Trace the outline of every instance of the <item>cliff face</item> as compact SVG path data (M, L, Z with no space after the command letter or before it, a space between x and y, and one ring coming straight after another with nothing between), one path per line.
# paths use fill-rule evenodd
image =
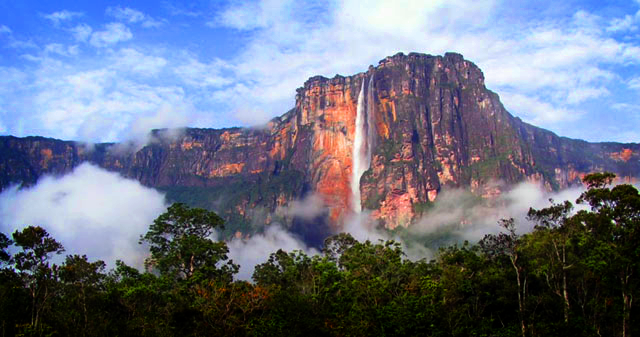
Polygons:
M137 151L122 150L121 145L101 144L88 148L80 144L36 137L0 137L0 189L14 183L33 184L42 174L63 174L85 160L167 192L169 198L220 211L233 221L247 225L262 211L260 222L296 220L277 217L283 206L312 192L320 195L328 209L327 215L332 226L340 226L353 207L351 183L358 97L361 90L366 90L372 144L370 169L360 179L361 207L368 210L388 227L405 226L446 187L468 187L477 194L486 196L501 192L491 187L493 181L502 181L507 185L526 180L539 182L549 189L558 189L579 183L582 175L594 171L609 170L630 181L640 176L640 144L592 143L559 137L548 131L529 125L510 115L503 107L497 95L485 88L482 71L458 54L448 53L444 57L410 53L386 58L366 72L347 77L313 77L297 90L295 107L262 129L188 129L177 135L167 135L162 131L155 131L154 142Z

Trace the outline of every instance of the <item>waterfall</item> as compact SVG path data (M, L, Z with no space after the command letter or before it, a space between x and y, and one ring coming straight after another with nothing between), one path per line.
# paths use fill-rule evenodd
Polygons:
M375 133L374 112L375 103L374 102L373 77L373 73L369 80L367 91L367 114L366 123L365 127L367 135L366 140L366 167L365 171L369 169L371 164L374 137Z
M360 92L358 96L356 114L354 143L352 157L352 177L351 181L352 203L351 203L353 211L357 213L361 212L361 203L360 180L364 172L369 169L371 160L373 141L373 114L373 107L374 108L372 87L373 83L373 77L371 75L367 89L367 98L365 102L365 79L363 79Z

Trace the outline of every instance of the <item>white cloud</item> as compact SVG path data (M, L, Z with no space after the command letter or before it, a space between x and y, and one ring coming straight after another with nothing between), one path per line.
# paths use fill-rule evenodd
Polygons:
M55 26L58 26L61 22L65 21L69 21L76 17L79 17L83 15L83 13L66 10L61 10L63 11L54 12L50 14L43 15L44 18L51 21Z
M115 7L107 7L106 14L113 17L118 20L123 21L130 23L141 23L142 26L146 28L157 27L161 26L162 22L155 19L147 15L140 11L127 7L122 7L119 6Z
M230 69L230 66L225 62L219 59L216 59L208 64L202 63L193 57L188 57L183 64L179 65L174 68L174 71L179 78L188 85L196 87L210 87L215 88L227 85L232 83L233 79L230 78L223 75L223 71Z
M0 25L0 34L5 34L3 33L11 34L12 32L12 30L8 27L5 25Z
M352 74L366 69L366 65L399 51L415 51L439 54L450 50L460 52L480 66L486 74L488 86L501 94L507 90L531 101L545 102L534 110L516 112L530 122L545 121L548 127L573 117L581 104L607 96L619 79L612 71L610 66L640 61L639 47L631 42L615 39L608 35L605 18L583 11L577 11L567 18L553 19L537 18L506 25L498 15L506 8L494 1L478 1L471 4L467 1L405 1L400 5L380 1L368 2L346 1L322 7L291 1L267 0L233 5L220 13L208 24L245 31L250 38L248 45L232 63L238 84L213 94L219 100L233 104L236 117L242 120L258 111L267 118L281 113L291 106L295 88L312 75Z
M39 49L38 45L34 43L31 39L27 40L25 40L11 39L9 43L9 47L16 49L31 49L35 50Z
M57 43L50 43L52 44L47 44L44 49L45 54L56 54L62 56L68 56L77 55L78 53L78 47L77 45L69 46L65 46L61 44Z
M634 31L638 29L635 25L635 16L627 15L622 18L614 18L607 29L607 31L617 32L620 31Z
M166 10L168 12L173 16L197 17L204 15L201 11L188 9L184 7L177 7L180 6L193 6L196 4L194 3L180 4L176 3L172 3L169 1L162 1L161 4Z
M590 99L597 98L609 95L610 91L603 87L594 88L596 87L581 87L574 90L570 91L567 97L567 102L570 104L578 104L585 101Z
M256 2L245 2L238 5L229 7L215 18L207 23L211 27L222 26L243 30L252 30L258 28L263 28L269 26L272 22L281 12L286 10L292 3L292 1L284 0L267 0Z
M521 116L536 125L553 123L576 120L581 114L581 112L564 107L553 106L548 102L534 96L507 92L502 92L500 96L503 103L506 109Z
M113 57L114 62L113 62L112 67L124 71L128 71L145 76L153 76L158 74L167 64L167 60L162 57L144 54L136 49L130 48L124 48L117 51L117 52Z
M86 24L80 24L76 26L70 29L70 30L74 37L76 41L82 42L86 42L89 38L91 35L92 31L93 31L91 27Z
M128 21L126 22L133 23L138 22L144 20L145 16L146 15L141 12L128 7L122 7L119 6L115 7L108 7L106 10L107 15L109 15L119 20Z
M112 268L116 259L120 259L133 266L141 267L147 250L138 244L139 236L144 234L155 218L166 210L164 196L153 189L142 186L139 182L128 179L86 163L81 165L68 174L59 178L51 177L42 177L35 186L26 189L10 188L0 193L0 225L2 232L9 233L29 225L40 225L66 247L66 254L86 254L91 259L102 259Z
M616 137L611 140L613 141L628 143L638 143L637 132L634 128L630 128L626 126L633 125L640 125L640 105L631 103L615 103L611 107L617 114L621 116L622 123L625 127L620 130L611 130L616 133Z
M33 90L23 90L23 101L30 107L27 97L45 98L46 105L22 110L28 116L45 113L51 116L36 118L17 117L26 125L36 125L49 130L49 136L70 137L84 134L77 125L86 125L88 130L98 130L95 139L118 139L143 110L143 116L152 116L151 110L163 106L179 111L200 126L228 126L239 121L247 125L260 125L294 106L295 89L312 75L349 75L365 70L384 56L413 51L441 54L449 50L461 52L484 71L488 87L501 95L510 110L529 122L557 130L564 122L582 118L595 109L588 103L602 101L622 85L636 85L623 79L636 74L620 76L618 68L640 64L640 47L632 35L623 39L624 31L613 34L606 29L612 18L599 16L583 11L573 13L563 10L562 15L550 17L540 15L516 20L502 17L510 7L495 0L469 1L404 1L393 6L384 1L360 2L354 0L324 3L286 0L266 0L253 2L235 2L220 12L208 23L219 29L236 30L241 39L238 51L232 56L202 57L199 49L186 51L174 50L152 42L135 40L129 26L142 23L150 16L137 10L121 6L108 9L109 18L118 19L95 32L87 23L68 27L74 38L105 49L80 55L75 63L58 63L55 70L53 59L79 50L67 50L68 42L49 41L49 47L40 47L24 57L37 65L45 63L30 74L38 81L27 83ZM92 95L68 81L68 76L101 72L108 79L103 83L96 79L101 89ZM188 7L179 9L168 3L162 3L177 15L201 15ZM63 121L63 135L54 133L53 120ZM53 98L57 89L69 96L64 98ZM125 49L118 49L118 42L131 41ZM116 131L101 130L111 125ZM79 114L75 123L72 112ZM131 104L117 101L131 99Z
M301 200L294 200L286 207L279 207L275 212L289 218L298 217L307 220L311 220L327 212L326 206L320 195L315 194L310 194Z
M421 235L435 233L446 233L461 240L468 240L473 243L478 241L486 234L498 232L500 229L497 224L500 219L515 218L519 233L526 233L533 229L534 224L525 219L529 208L540 209L550 206L549 199L553 199L557 204L568 200L574 204L574 212L588 207L584 205L576 205L575 201L584 190L584 187L575 187L556 192L547 192L541 186L531 183L521 183L504 192L493 202L493 206L478 201L470 192L463 190L453 190L445 191L438 196L433 207L413 226L409 228L409 232Z
M636 77L631 79L627 82L629 88L634 89L640 89L640 77Z
M47 136L54 135L58 138L97 142L103 141L128 140L141 141L147 137L148 130L144 127L177 127L193 121L193 117L196 111L182 87L175 86L155 85L146 84L144 79L161 71L164 62L162 58L142 54L138 51L124 49L101 61L101 67L80 71L73 65L47 58L43 59L30 86L22 89L33 94L28 104L19 108L25 111L17 118L22 122L37 126L38 134ZM129 64L121 59L127 56L135 55L135 60L147 62L138 66Z
M105 30L92 33L90 41L90 44L96 47L104 47L120 42L130 40L133 36L131 32L128 27L121 23L116 22L105 25Z
M228 243L229 251L229 256L235 263L240 265L240 269L235 279L246 280L250 280L256 265L266 262L271 253L275 252L279 249L289 252L296 250L302 251L309 255L315 255L320 253L316 250L308 247L297 237L277 225L271 225L265 229L264 233L254 235L247 239L239 238L235 238Z

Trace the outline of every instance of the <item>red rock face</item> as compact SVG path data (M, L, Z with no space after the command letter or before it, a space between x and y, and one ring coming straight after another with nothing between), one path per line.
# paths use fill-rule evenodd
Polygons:
M308 81L303 88L299 89L296 101L296 113L300 115L300 122L299 127L310 129L312 134L310 162L305 169L309 173L314 191L320 194L330 209L330 219L333 224L339 224L344 218L345 214L350 208L350 179L352 168L352 149L355 130L356 100L358 86L352 84L358 81L362 81L362 78L337 78L330 80L319 78Z
M446 187L468 188L479 195L489 197L520 181L539 182L551 190L578 184L585 173L607 170L616 173L625 181L634 181L640 174L640 144L593 143L561 138L550 132L527 124L509 114L503 107L497 95L485 88L483 74L474 64L453 53L437 56L413 54L388 57L366 72L347 77L312 77L297 91L295 108L260 129L188 129L178 137L164 137L161 130L155 133L156 141L135 152L117 152L111 144L98 144L92 150L75 143L37 137L20 138L0 136L0 189L13 182L34 183L41 174L63 174L85 160L141 181L145 185L166 189L191 188L209 198L203 204L235 220L239 216L248 224L260 208L262 222L277 218L276 210L310 193L319 194L328 209L328 221L337 230L352 208L350 184L358 93L363 82L373 78L370 88L375 128L371 166L360 179L361 206L389 228L408 226L428 203L436 201L440 191Z

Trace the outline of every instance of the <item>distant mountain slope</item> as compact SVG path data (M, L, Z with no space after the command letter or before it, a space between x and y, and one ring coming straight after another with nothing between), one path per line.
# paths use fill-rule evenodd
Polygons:
M499 193L492 182L500 180L505 186L522 181L537 181L551 190L578 184L582 175L594 171L611 171L628 180L636 180L640 175L640 144L593 143L565 138L523 122L506 111L496 94L486 88L481 70L458 54L450 53L440 56L413 53L388 56L366 72L346 77L313 77L297 90L295 107L284 115L274 119L264 129L188 129L176 136L167 136L165 131L154 131L155 141L137 151L126 151L118 144L98 144L90 148L78 143L38 137L0 137L0 189L14 183L34 184L43 174L63 174L86 160L166 192L169 198L217 210L237 225L248 226L255 220L261 223L278 220L290 223L298 221L280 209L312 192L319 194L328 208L329 224L339 226L352 208L351 178L357 112L366 113L369 118L364 131L371 146L371 164L360 179L361 208L373 210L372 214L390 228L407 224L446 187L467 187L479 195Z

